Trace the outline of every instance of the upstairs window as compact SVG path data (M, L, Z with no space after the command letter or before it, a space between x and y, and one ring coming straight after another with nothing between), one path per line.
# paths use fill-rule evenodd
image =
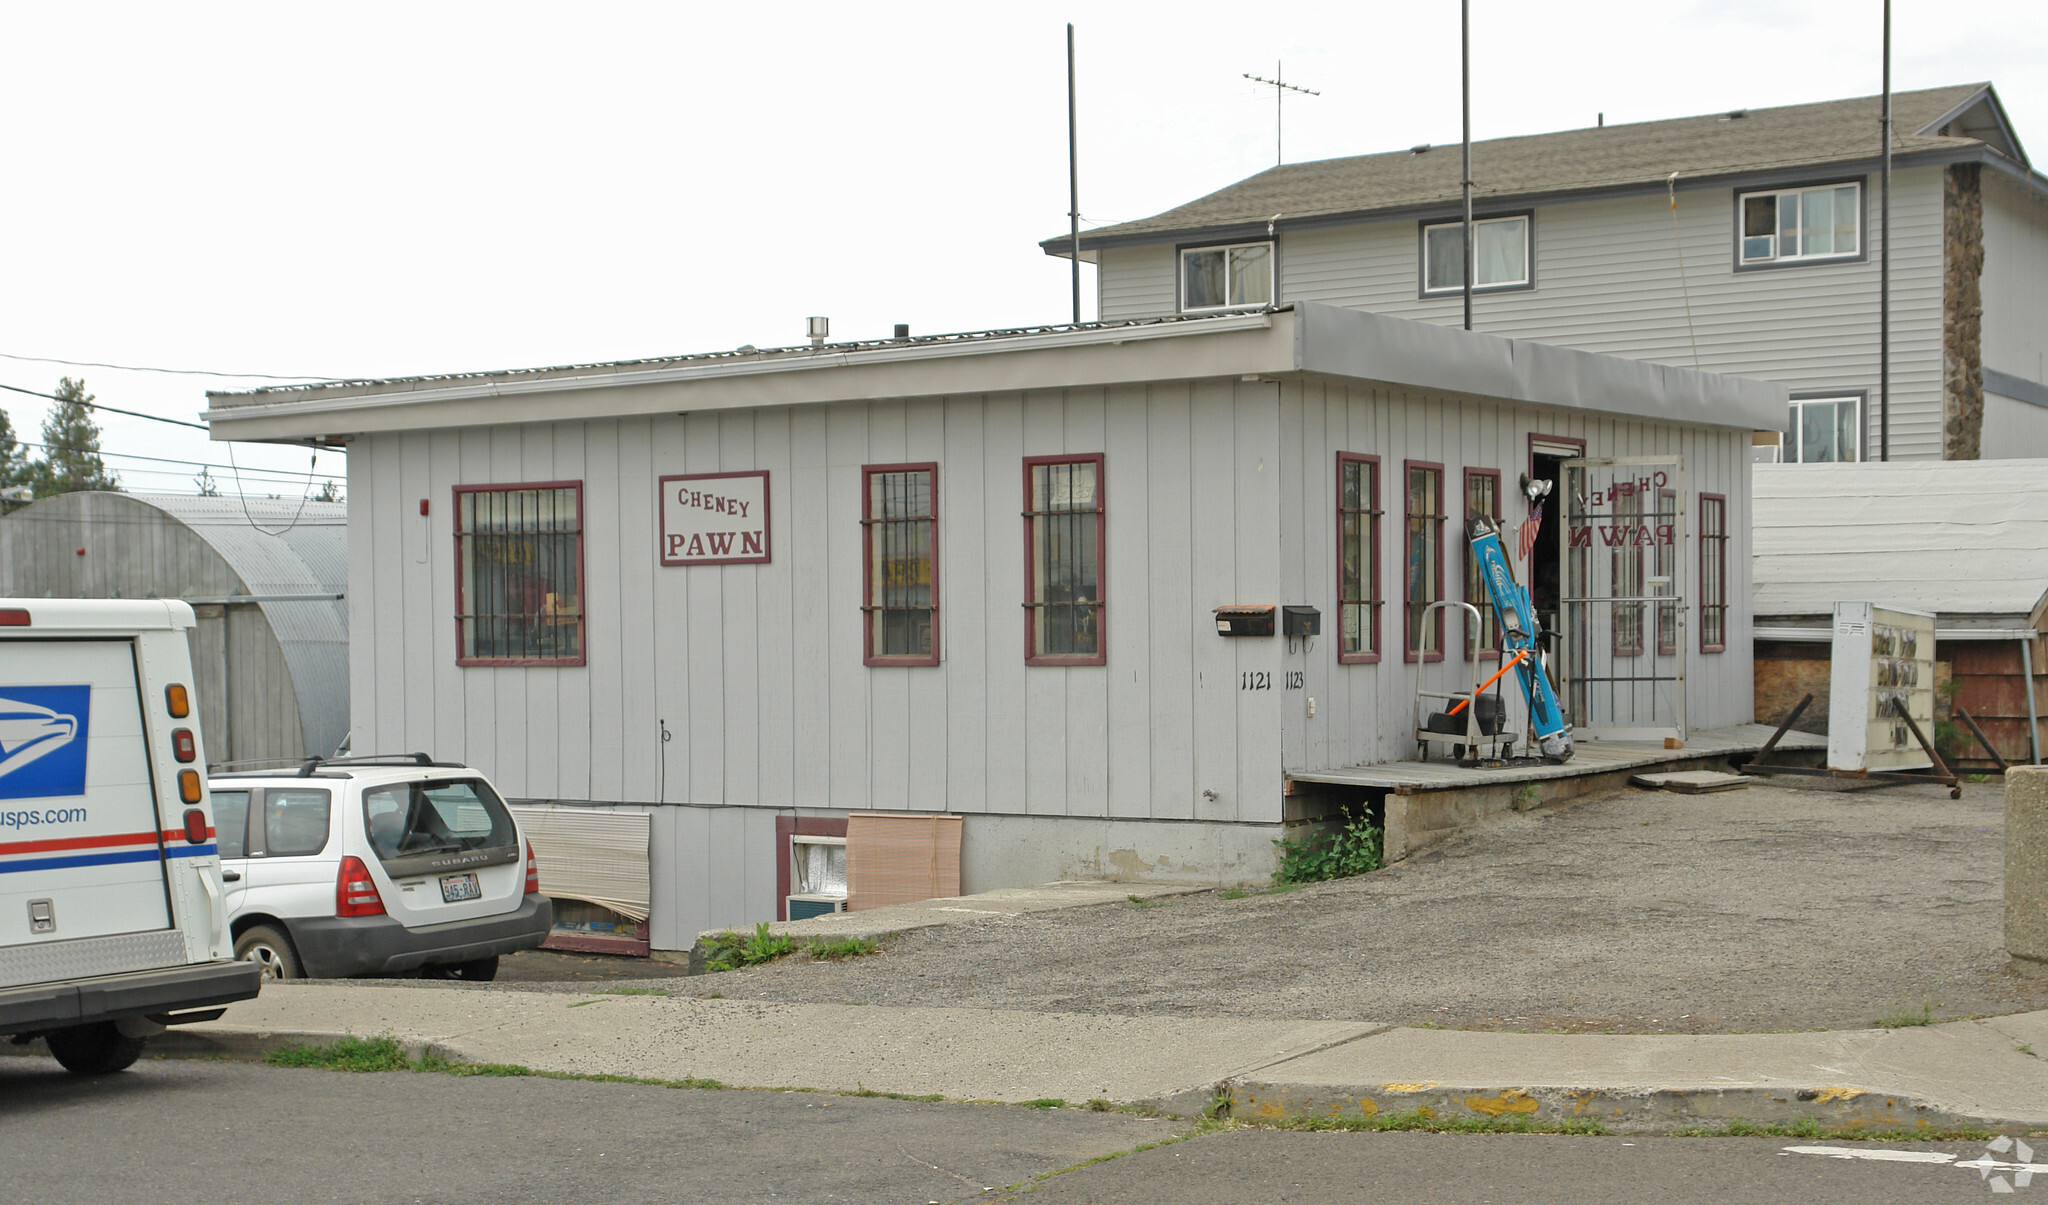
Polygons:
M1474 268L1473 285L1475 291L1531 287L1529 244L1530 217L1526 214L1473 221ZM1464 241L1462 222L1425 225L1422 229L1423 294L1463 293Z
M1103 588L1102 577L1106 530L1101 455L1073 457L1037 457L1025 459L1025 493L1027 665L1100 665L1106 663L1102 639Z
M1181 252L1182 309L1186 311L1267 306L1273 302L1273 243L1257 243L1187 249Z
M1741 194L1737 205L1741 230L1739 261L1743 266L1850 257L1861 254L1861 186L1856 182L1801 189Z
M936 463L903 465L867 466L863 471L865 485L862 520L866 533L866 665L938 665L938 632Z
M1783 456L1786 463L1820 463L1856 461L1862 458L1862 397L1794 399L1790 405L1790 418L1783 447Z
M1373 663L1380 658L1380 610L1383 603L1379 565L1381 507L1378 457L1339 452L1337 524L1338 536L1338 660L1346 664Z
M458 665L583 665L581 483L548 483L535 485L457 487L456 502Z

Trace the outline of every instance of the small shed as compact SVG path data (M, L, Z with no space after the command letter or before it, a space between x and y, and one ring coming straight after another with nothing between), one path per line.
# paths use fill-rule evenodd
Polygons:
M1936 614L1937 680L1949 708L1967 711L2008 761L2039 760L2048 648L2041 635L2048 605L2048 459L1757 466L1753 479L1756 717L1777 723L1809 692L1816 697L1797 726L1818 733L1826 725L1833 605L1841 601L1864 601ZM1966 766L1989 761L1965 730L1942 725L1941 733Z
M0 595L21 598L178 598L193 604L199 620L191 636L195 684L209 758L216 763L332 754L348 733L347 517L344 503L92 491L51 496L0 518Z

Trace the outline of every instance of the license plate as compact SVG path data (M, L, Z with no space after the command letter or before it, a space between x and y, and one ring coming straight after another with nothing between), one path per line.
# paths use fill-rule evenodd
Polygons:
M444 902L451 903L479 899L481 895L480 887L475 873L466 873L456 875L444 876L440 881Z

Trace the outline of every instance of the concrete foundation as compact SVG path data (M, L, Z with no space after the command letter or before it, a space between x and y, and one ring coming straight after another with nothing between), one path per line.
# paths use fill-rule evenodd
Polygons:
M2048 973L2048 767L2014 766L2005 774L2005 848L2004 853L2005 945L2016 966Z
M961 873L962 891L968 894L1075 879L1219 886L1268 882L1278 863L1274 841L1287 833L1283 825L977 814L965 817Z

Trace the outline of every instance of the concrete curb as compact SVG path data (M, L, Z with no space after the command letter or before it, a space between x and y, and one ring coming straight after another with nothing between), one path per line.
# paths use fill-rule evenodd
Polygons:
M1236 1079L1217 1086L1232 1116L1256 1122L1348 1117L1357 1118L1414 1112L1443 1119L1494 1120L1525 1118L1533 1122L1594 1122L1620 1134L1659 1134L1696 1126L1715 1131L1732 1122L1788 1125L1810 1120L1827 1129L1936 1131L1972 1128L2000 1131L2048 1130L2048 1117L2024 1118L1997 1117L1947 1111L1913 1097L1845 1086L1698 1086L1584 1087L1410 1084L1323 1085Z

